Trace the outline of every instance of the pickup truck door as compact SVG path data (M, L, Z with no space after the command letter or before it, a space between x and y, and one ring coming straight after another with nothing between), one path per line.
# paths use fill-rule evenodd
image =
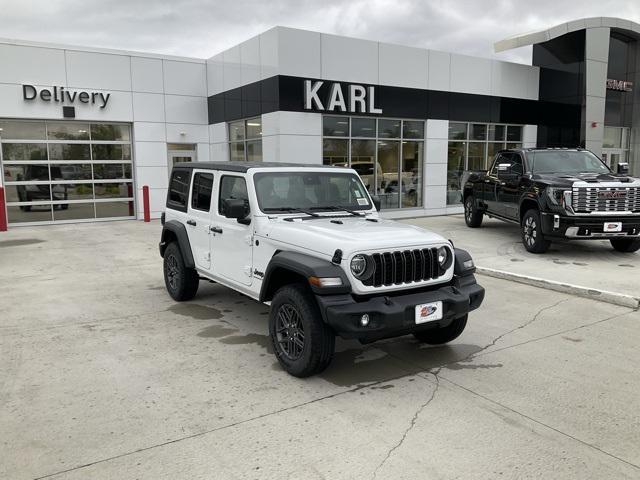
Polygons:
M491 168L487 173L484 180L483 191L483 201L487 206L487 212L502 216L505 215L503 206L499 200L501 185L501 181L498 177L498 165L506 163L510 163L510 153L501 153L497 155Z
M498 201L502 206L505 218L517 220L519 215L519 201L524 187L523 182L524 166L522 156L516 152L510 155L510 162L504 163L510 163L510 167L505 171L499 171L498 176L500 183L498 190Z

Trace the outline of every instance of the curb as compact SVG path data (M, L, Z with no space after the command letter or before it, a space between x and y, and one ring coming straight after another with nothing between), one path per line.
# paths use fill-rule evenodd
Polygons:
M636 310L640 308L640 299L633 296L575 285L557 282L550 280L513 273L484 267L476 266L476 272L481 275L507 280L546 289L608 303L620 306L631 308Z

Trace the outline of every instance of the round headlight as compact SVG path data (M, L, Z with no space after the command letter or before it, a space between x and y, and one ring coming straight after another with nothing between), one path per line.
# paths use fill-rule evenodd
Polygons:
M367 270L367 261L365 255L358 254L353 257L350 264L351 271L356 278L361 278Z
M443 246L438 248L437 252L437 256L438 264L442 267L444 268L448 260L449 250L445 247Z

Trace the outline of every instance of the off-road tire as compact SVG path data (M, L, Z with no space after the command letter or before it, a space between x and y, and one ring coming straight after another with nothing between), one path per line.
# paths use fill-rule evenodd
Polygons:
M538 210L534 209L531 209L527 211L522 219L521 226L521 233L523 245L528 252L533 253L545 253L549 248L552 242L544 238L542 231L542 227L540 214Z
M413 334L415 338L421 342L432 345L438 345L447 343L455 339L462 334L467 324L468 314L456 319L449 325L445 327L423 331L424 332L416 332Z
M613 248L617 251L627 253L632 253L638 251L640 248L640 239L617 238L615 239L610 239L610 242Z
M476 207L474 198L471 194L465 199L464 208L464 213L466 225L471 228L477 228L481 226L483 219L483 212Z
M192 299L196 295L199 284L199 276L195 269L186 267L181 251L177 242L171 242L166 248L164 255L163 269L166 288L170 296L177 301L184 301Z
M331 328L324 323L317 304L307 286L300 284L289 284L280 288L273 297L269 318L269 333L276 357L283 369L293 376L302 378L314 375L323 371L330 363L334 355L335 341L335 335ZM283 328L283 322L289 323L290 328ZM300 347L300 332L302 332L302 347ZM286 341L292 338L297 339L297 343L293 344L293 340ZM290 351L292 346L298 351ZM290 318L294 320L284 320Z

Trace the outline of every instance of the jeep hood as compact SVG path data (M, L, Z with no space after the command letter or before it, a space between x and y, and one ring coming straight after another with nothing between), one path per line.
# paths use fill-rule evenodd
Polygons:
M357 251L396 249L403 249L434 244L441 244L447 242L442 236L416 226L383 219L378 217L374 222L361 217L322 218L296 219L292 221L288 221L281 218L269 220L264 230L270 239L311 250L331 256L339 248L347 255Z

